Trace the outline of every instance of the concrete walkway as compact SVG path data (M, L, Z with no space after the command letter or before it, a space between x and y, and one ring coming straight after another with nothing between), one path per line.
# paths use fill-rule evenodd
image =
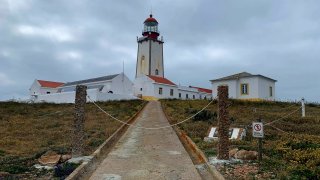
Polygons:
M196 180L201 178L196 169L189 156L172 128L168 128L155 130L147 130L135 127L130 127L106 158L102 162L97 169L92 175L90 179L95 180L112 180L124 180L131 179L144 180L168 179L172 180L181 179L185 179ZM136 121L134 125L147 127L166 126L169 124L162 110L160 102L156 101L150 101L147 105Z

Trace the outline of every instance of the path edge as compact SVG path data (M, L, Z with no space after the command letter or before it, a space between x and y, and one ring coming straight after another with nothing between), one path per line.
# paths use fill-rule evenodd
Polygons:
M89 179L94 171L95 171L100 163L101 163L105 156L107 156L111 150L114 146L127 130L129 126L125 124L122 124L112 135L95 150L90 156L92 156L92 159L87 162L84 162L77 167L66 179L67 180L76 180ZM140 108L138 112L133 115L126 123L131 124L133 123L145 108L148 103L149 102L144 102L142 107Z
M216 170L216 168L209 163L207 158L205 155L191 139L186 133L177 126L172 126L173 129L177 135L179 139L188 153L191 159L195 165L200 164L204 164L208 170L210 174L211 174L213 179L220 180L225 180L225 179L220 172ZM167 120L170 120L170 118L164 109L163 105L160 100L162 110L164 113ZM194 159L195 157L197 161L196 163ZM192 155L194 158L191 158Z

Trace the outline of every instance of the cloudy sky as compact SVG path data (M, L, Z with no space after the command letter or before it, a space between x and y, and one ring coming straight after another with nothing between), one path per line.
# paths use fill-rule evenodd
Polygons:
M164 47L165 76L177 84L210 87L209 80L245 71L255 74L261 74L278 80L276 87L276 95L278 99L287 100L294 100L303 97L310 101L320 101L320 2L316 0L297 1L287 0L280 1L276 0L174 0L112 0L0 0L0 100L12 98L23 98L28 96L28 90L35 79L40 79L65 82L113 74L121 72L123 61L125 65L125 72L129 78L134 79L137 48L136 37L141 35L144 20L148 17L152 6L153 15L159 21L159 28L165 42Z

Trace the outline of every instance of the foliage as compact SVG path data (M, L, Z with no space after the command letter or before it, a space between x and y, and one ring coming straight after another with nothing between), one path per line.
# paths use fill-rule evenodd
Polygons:
M54 175L55 177L59 177L61 180L61 178L63 179L72 173L79 165L80 164L71 163L65 162L67 163L60 164L55 167L54 171Z
M61 104L39 103L32 104L15 102L0 102L0 170L14 174L32 170L30 168L42 154L49 150L55 151L60 154L66 154L71 152L71 146L72 126L74 115L74 104ZM91 103L87 103L85 108L86 112L85 131L86 135L85 144L85 155L91 154L96 148L116 131L122 125L110 118ZM127 120L131 117L144 106L144 102L136 99L131 101L123 101L99 102L98 104L105 110L120 119Z
M250 150L257 150L257 140L251 136L251 123L261 117L265 123L281 118L290 112L297 111L293 114L271 125L282 130L281 131L269 126L264 126L265 136L263 142L264 151L263 149L264 156L261 168L265 171L274 172L277 179L320 179L320 139L319 135L320 129L320 107L318 103L310 103L306 105L307 114L305 118L301 118L301 112L296 110L300 107L299 101L290 103L286 102L263 101L253 102L255 101L230 100L231 106L228 108L231 125L233 127L242 127L247 129L247 136L244 141L231 141L230 149L235 148ZM200 120L201 121L193 120L179 125L179 128L183 130L192 138L199 148L203 150L207 156L215 155L216 142L204 142L203 138L208 135L210 125L217 126L217 120L212 121ZM162 104L165 111L168 116L171 123L176 123L189 116L196 110L202 109L208 102L203 100L193 100L189 101L173 100L162 100ZM205 110L213 114L217 112L217 108L216 101ZM282 133L284 131L289 133ZM210 119L207 117L204 119Z

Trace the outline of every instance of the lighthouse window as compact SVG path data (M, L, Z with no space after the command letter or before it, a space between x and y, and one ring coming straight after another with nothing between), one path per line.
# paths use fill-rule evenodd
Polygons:
M158 69L155 70L155 75L159 75Z

